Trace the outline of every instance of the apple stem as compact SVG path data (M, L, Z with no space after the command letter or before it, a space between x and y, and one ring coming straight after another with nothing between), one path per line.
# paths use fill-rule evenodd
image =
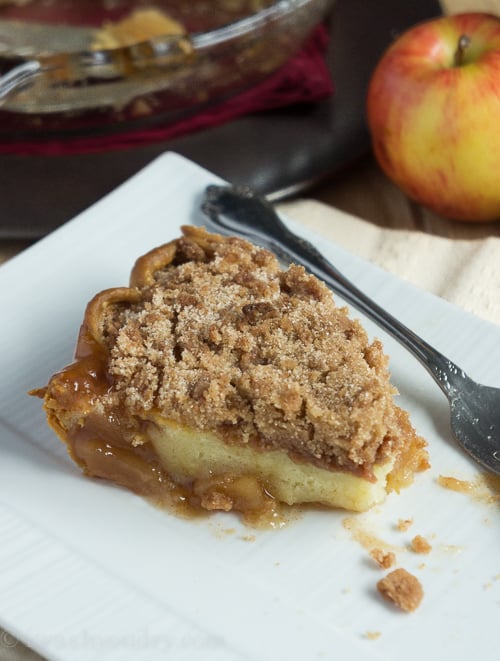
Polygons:
M471 40L469 36L463 33L458 40L457 48L454 55L454 66L459 67L463 65L464 61L465 53L471 42Z

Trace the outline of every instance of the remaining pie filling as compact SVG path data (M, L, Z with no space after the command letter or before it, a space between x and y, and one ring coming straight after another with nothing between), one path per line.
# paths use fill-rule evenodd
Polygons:
M138 9L116 22L106 21L100 29L95 32L91 46L92 50L101 49L110 49L127 46L133 46L154 38L170 36L186 39L180 40L180 47L185 49L186 54L191 49L184 26L167 14L156 8L148 7L142 9Z
M88 475L106 478L157 500L201 510L238 510L250 521L275 516L277 503L296 504L311 503L362 511L383 500L387 492L408 485L414 473L428 467L425 443L415 432L406 413L394 404L386 357L378 340L370 344L359 322L348 317L346 309L336 307L329 289L297 264L282 270L273 254L240 239L209 234L203 228L185 227L181 238L151 251L134 264L129 288L114 288L98 294L88 305L78 341L75 362L52 377L47 387L33 393L43 397L49 423L68 446L69 453Z

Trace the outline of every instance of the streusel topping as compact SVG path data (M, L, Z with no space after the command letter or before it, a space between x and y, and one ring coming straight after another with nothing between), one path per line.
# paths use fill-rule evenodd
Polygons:
M398 418L393 400L394 389L388 385L387 360L378 341L370 343L360 324L348 317L346 308L337 307L327 287L296 264L283 271L272 254L237 238L223 238L193 227L184 229L184 237L177 241L173 261L154 270L150 282L140 287L139 300L110 306L102 320L101 332L109 353L108 372L114 387L109 395L139 414L149 411L161 412L167 418L195 428L217 432L227 442L248 443L265 448L284 448L299 461L301 457L325 467L356 469L369 475L372 465L393 452L398 436Z

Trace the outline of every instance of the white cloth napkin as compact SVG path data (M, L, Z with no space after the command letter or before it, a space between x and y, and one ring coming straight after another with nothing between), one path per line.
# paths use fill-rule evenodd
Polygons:
M276 207L291 219L344 248L429 292L433 293L486 320L500 325L500 238L493 236L476 240L450 239L421 232L383 228L313 200L304 199L280 204Z

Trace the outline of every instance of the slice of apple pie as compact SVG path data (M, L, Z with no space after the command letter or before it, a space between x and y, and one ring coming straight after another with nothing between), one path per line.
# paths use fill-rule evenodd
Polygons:
M241 239L220 237L195 227L183 227L183 236L140 257L133 268L129 287L110 289L100 293L88 304L78 340L75 362L52 377L46 388L34 392L43 398L48 420L86 474L109 479L140 494L187 503L197 509L242 511L249 520L272 510L276 503L296 504L313 503L362 511L383 500L388 491L397 490L411 481L414 473L428 467L425 443L411 427L407 413L394 404L395 390L389 382L388 361L378 340L370 344L360 322L350 319L345 308L336 307L329 289L297 264L283 271L272 254Z

